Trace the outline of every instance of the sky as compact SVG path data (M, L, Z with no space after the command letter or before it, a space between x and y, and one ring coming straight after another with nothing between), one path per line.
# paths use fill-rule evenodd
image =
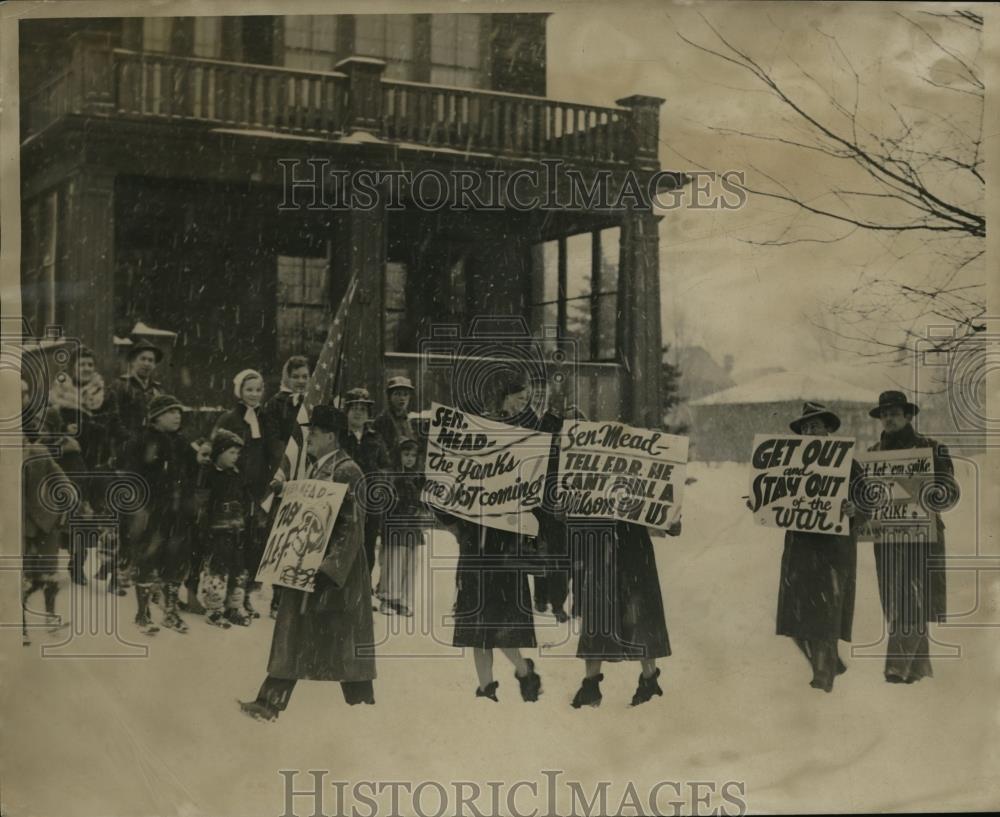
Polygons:
M821 207L833 186L864 182L842 162L779 144L719 133L720 128L801 140L804 132L752 76L686 44L678 35L717 47L709 24L776 74L808 111L842 122L831 110L826 90L847 106L855 105L855 71L859 77L858 118L876 133L898 134L895 110L913 124L923 147L952 146L959 134L979 127L972 99L931 86L925 76L944 85L954 81L939 50L901 15L916 17L946 45L969 59L976 57L971 40L948 31L914 5L714 2L682 5L626 2L555 10L548 22L548 96L605 105L634 93L665 98L660 121L660 156L663 167L685 170L699 168L744 170L749 184L762 183L761 173L775 176ZM825 308L854 290L865 276L877 275L917 283L940 273L941 259L924 241L859 231L834 243L761 246L751 243L791 236L827 240L846 234L845 228L774 199L753 196L741 211L676 209L661 221L662 318L666 343L704 345L720 363L725 354L734 354L736 372L777 365L796 370L822 365L863 383L881 381L888 369L881 364L858 366L859 358L835 347L846 345L815 324L846 330ZM952 195L982 212L981 190L951 188ZM970 280L982 280L982 268L969 270ZM947 177L928 180L938 185L950 183Z

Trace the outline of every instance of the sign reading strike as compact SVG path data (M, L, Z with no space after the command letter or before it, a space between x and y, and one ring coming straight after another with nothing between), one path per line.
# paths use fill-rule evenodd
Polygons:
M674 524L680 516L688 453L688 438L657 431L632 427L615 422L566 421L561 434L559 469L557 488L560 503L569 517L619 520L657 529L665 529Z
M347 492L347 484L319 480L293 480L284 484L279 508L272 526L256 577L256 581L312 592L317 570L322 562L338 514Z
M537 536L537 520L529 511L539 507L543 500L546 471L553 435L492 421L435 403L431 406L431 422L422 501L445 512L490 527Z
M933 483L934 477L932 449L909 449L903 450L860 452L856 458L863 471L864 481L858 503L865 519L858 529L859 540L880 541L885 535L923 537L929 542L935 541L937 514L925 508L921 500L925 487Z
M852 438L772 435L757 435L754 439L749 503L758 524L789 530L834 535L847 535L849 523L841 514L843 502L849 498L852 457L855 442Z

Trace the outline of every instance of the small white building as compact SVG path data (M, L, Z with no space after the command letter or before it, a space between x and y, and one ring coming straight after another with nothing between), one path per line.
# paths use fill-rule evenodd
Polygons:
M789 432L788 423L800 415L804 402L809 400L821 403L836 413L843 421L837 435L856 437L860 448L866 448L877 440L880 429L877 421L868 416L869 409L877 403L878 395L866 388L835 378L811 372L780 371L767 374L748 382L703 397L690 403L690 460L704 462L749 461L753 437L757 433Z

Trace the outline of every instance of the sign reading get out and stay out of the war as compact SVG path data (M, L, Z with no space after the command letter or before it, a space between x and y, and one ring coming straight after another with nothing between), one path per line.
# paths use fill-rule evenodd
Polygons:
M290 481L284 484L280 504L272 526L256 577L256 581L313 592L316 573L323 559L337 517L347 492L347 484L308 479Z
M656 529L665 529L674 524L680 516L688 454L688 439L659 431L632 427L615 422L565 421L560 437L560 456L557 490L561 506L570 517L620 520Z
M849 499L851 471L855 441L851 438L786 435L758 435L754 437L749 503L758 524L787 530L832 535L846 535L850 521L841 514L844 501Z
M431 421L422 501L442 511L486 526L529 535L537 535L537 522L530 511L540 506L543 499L547 466L552 443L552 435L493 421L435 403L431 406Z
M857 531L859 540L879 541L884 537L922 539L930 543L935 540L938 514L924 507L921 498L925 488L934 482L933 452L930 448L884 451L861 452L855 457L862 469L864 480L858 503L865 516Z

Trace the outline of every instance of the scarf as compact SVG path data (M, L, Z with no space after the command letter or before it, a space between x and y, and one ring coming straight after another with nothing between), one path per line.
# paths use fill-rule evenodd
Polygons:
M80 410L90 413L98 411L104 403L105 391L103 378L96 372L87 383L82 385L75 384L70 376L64 372L56 377L49 394L50 404L58 409L64 408L75 410Z
M880 450L897 450L917 447L916 434L911 424L907 424L901 430L894 432L883 431L880 438Z

